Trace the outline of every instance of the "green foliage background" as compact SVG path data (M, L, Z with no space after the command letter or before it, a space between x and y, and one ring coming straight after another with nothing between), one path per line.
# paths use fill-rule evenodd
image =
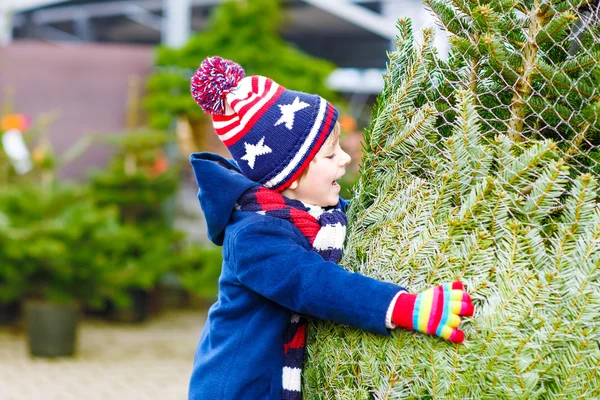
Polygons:
M45 188L31 185L4 187L0 196L0 301L6 302L23 298L41 299L57 302L81 301L91 305L99 305L104 296L118 296L122 294L112 281L121 264L106 263L103 251L107 238L115 235L122 230L116 208L99 208L92 203L85 189L72 186Z

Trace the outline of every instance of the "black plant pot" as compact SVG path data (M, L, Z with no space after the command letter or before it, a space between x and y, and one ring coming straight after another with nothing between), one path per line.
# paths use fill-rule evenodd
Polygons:
M189 294L183 287L171 285L163 285L159 287L160 292L161 302L164 307L168 309L180 309L189 307L190 302L190 298Z
M132 303L130 307L123 309L116 307L115 303L109 302L108 307L108 315L110 320L119 322L132 323L141 323L147 320L149 313L150 297L147 290L136 288L132 288L128 290L128 292L132 299Z
M13 324L19 317L21 312L21 305L19 301L14 301L12 302L4 303L0 303L0 326Z
M80 309L79 305L75 303L65 304L59 304L48 302L42 302L32 301L25 304L25 311L27 330L29 351L32 356L49 357L57 357L72 356L75 352L76 336L77 328L80 316Z

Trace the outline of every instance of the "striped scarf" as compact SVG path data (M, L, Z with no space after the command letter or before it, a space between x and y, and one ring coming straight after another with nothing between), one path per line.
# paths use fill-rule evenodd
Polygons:
M308 205L300 201L289 199L279 193L261 186L248 189L238 200L237 210L256 212L260 214L287 220L297 227L307 240L314 251L321 255L327 261L339 262L345 237L347 219L339 203L337 206L324 208L317 206ZM284 355L282 400L296 400L302 398L301 389L301 374L305 352L307 319L292 312L290 322L284 334Z

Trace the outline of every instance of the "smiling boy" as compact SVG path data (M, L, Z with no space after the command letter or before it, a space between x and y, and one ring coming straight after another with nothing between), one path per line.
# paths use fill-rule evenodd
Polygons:
M341 188L337 181L342 178L346 171L346 166L351 162L351 157L341 148L339 143L340 133L340 125L336 121L333 131L319 151L299 179L291 183L288 189L284 190L281 194L290 199L298 199L308 204L322 206L320 207L336 206L340 200L339 195Z
M206 218L210 240L223 248L223 262L217 302L211 307L196 353L189 391L189 399L300 399L306 323L305 315L349 325L385 336L396 326L436 335L457 343L463 342L464 334L457 328L461 321L460 315L473 315L471 300L460 282L438 286L417 294L408 294L404 288L344 270L339 266L346 229L346 202L339 197L340 186L336 181L343 176L351 157L339 147L339 127L336 109L321 97L286 89L269 79L261 76L244 77L244 71L237 63L217 57L204 59L191 81L191 92L195 100L212 118L216 133L232 154L233 161L211 153L193 153L190 158L199 188L198 197Z

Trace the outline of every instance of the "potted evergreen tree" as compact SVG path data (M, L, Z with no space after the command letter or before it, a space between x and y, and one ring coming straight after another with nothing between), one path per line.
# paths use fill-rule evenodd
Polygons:
M140 323L145 321L153 310L152 298L157 284L165 274L178 265L179 255L176 244L182 240L182 235L178 232L170 230L158 225L151 227L147 225L140 226L125 224L118 230L114 231L100 239L98 243L98 250L104 262L109 263L114 266L107 278L110 282L111 287L120 288L105 296L105 306L104 311L109 319L120 322Z
M60 158L55 157L48 135L47 129L54 117L52 113L42 114L36 118L33 126L25 115L9 113L12 108L12 99L9 92L3 108L6 113L0 117L0 135L2 139L0 145L0 213L0 259L5 260L0 265L0 322L14 322L21 312L21 301L28 288L27 266L10 262L15 257L14 248L15 241L14 234L18 233L25 234L24 228L30 228L32 232L45 214L41 211L43 207L54 207L53 203L60 204L54 197L68 201L80 196L72 194L76 197L68 197L69 190L61 187L57 192L54 185L56 169L81 155L90 143L90 137L83 137L64 152ZM42 194L39 202L30 200L37 198L38 194Z
M14 323L18 319L21 309L21 299L23 295L25 287L25 277L18 265L4 263L0 263L0 325L6 325ZM0 211L0 261L6 258L7 245L10 239L7 233L7 229L9 222L8 216L4 212Z
M104 237L120 227L116 209L96 207L90 200L84 188L76 187L52 186L42 189L35 186L20 185L8 187L0 194L0 205L6 216L5 223L0 226L0 235L5 238L0 264L7 268L20 271L25 307L29 349L32 355L50 357L74 355L79 311L82 304L99 305L102 298L115 290L108 279L112 265L97 257L97 243ZM13 283L7 280L0 282L0 292L8 290Z

